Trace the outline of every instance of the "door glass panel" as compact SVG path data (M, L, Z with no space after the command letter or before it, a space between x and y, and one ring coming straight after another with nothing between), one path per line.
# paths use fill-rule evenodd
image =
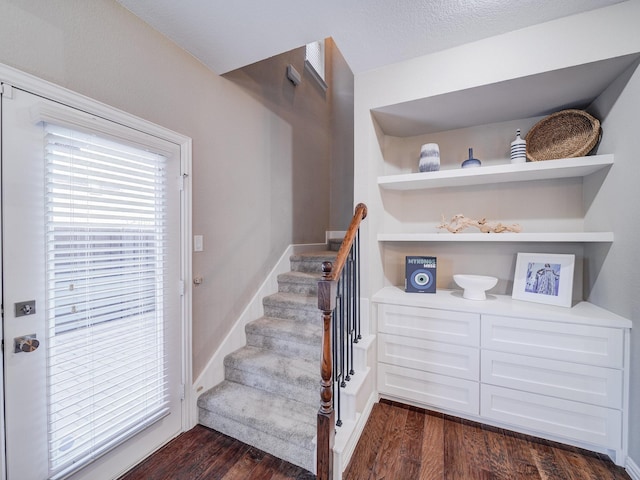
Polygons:
M63 476L81 467L168 413L169 409L164 341L165 327L163 304L167 229L165 215L166 159L159 155L84 133L52 125L45 125L46 309L47 331L49 469L52 478Z

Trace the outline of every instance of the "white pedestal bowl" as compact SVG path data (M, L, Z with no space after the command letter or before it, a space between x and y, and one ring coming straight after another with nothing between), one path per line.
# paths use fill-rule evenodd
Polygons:
M463 298L473 300L486 300L486 291L492 288L496 285L498 280L496 277L488 276L464 274L455 274L453 277L456 284L463 289Z

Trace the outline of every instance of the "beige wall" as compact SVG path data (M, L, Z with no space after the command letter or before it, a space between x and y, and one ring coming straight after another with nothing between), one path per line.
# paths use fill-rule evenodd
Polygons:
M293 149L296 160L293 171L317 180L312 186L307 182L294 183L293 194L294 215L298 220L293 233L294 243L307 243L301 234L311 232L320 233L314 218L305 214L309 203L320 197L328 199L326 206L329 224L327 229L333 231L346 230L353 214L353 74L334 41L329 37L325 42L325 78L329 88L325 91L305 68L305 48L302 47L228 73L222 76L243 88L261 103L292 126ZM302 75L302 83L296 87L284 77L285 68L290 64Z
M354 197L353 171L354 165L353 159L354 149L354 78L353 74L332 38L325 41L328 54L327 77L331 86L329 91L331 104L331 168L330 177L331 181L330 212L330 230L343 231L347 229L353 215L353 207L358 201Z
M330 156L331 152L330 131L331 106L328 95L304 68L305 48L301 47L228 73L222 76L239 86L268 110L273 117L270 122L273 143L264 146L268 149L278 145L279 137L291 150L274 156L281 165L274 173L274 194L282 197L284 209L271 219L285 228L291 229L292 243L305 243L322 241L329 222ZM287 65L292 65L303 78L297 87L285 77Z
M287 246L292 243L322 242L329 223L329 200L325 193L329 188L329 116L325 100L307 85L295 90L284 78L284 70L278 59L269 65L268 89L257 94L241 82L234 82L217 75L112 0L0 0L0 62L42 78L191 137L193 141L193 233L204 235L204 252L193 254L193 273L204 277L204 284L193 290L193 373L196 378L262 281ZM246 78L249 83L264 80L259 73L256 79Z

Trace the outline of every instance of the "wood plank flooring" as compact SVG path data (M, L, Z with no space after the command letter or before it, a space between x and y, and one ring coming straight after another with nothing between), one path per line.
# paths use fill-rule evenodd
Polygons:
M376 479L399 480L613 480L631 480L623 468L616 466L607 456L536 438L385 400L381 400L374 408L342 480L371 480Z
M631 480L624 470L618 467L606 456L551 442L381 399L374 407L343 480L597 480ZM310 480L316 478L311 473L201 425L191 430L182 434L125 475L119 480Z
M313 480L316 476L307 471L225 435L198 424L192 429L181 434L118 480L212 480L216 479L233 480Z

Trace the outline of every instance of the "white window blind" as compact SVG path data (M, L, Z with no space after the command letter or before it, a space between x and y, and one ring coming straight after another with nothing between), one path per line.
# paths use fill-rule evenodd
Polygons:
M165 218L166 158L160 155L85 133L49 124L45 124L47 269L48 387L48 422L51 478L60 478L80 468L168 413L168 397L163 306L167 231Z

